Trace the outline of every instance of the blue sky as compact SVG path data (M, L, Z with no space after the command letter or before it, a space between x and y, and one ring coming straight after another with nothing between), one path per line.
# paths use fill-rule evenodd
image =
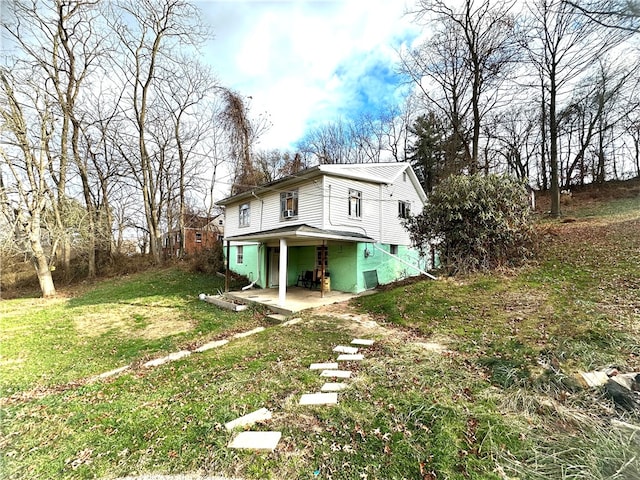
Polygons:
M266 113L272 126L262 138L257 148L290 148L309 128L339 118L348 119L364 111L374 113L393 103L401 103L403 95L397 88L401 80L395 72L396 50L416 38L419 33L404 13L413 0L196 0L216 36L204 52L206 61L212 65L223 84L251 98L250 104L253 115Z

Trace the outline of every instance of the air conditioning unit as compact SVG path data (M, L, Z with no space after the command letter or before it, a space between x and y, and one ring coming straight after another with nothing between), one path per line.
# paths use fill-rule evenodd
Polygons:
M293 218L295 215L295 211L293 210L284 210L283 214L283 218Z

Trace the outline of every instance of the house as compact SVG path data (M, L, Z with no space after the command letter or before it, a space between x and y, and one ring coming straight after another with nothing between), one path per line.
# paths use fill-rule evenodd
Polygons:
M209 249L216 243L222 241L224 234L225 217L223 213L213 216L201 216L193 214L186 214L184 220L184 228L182 232L178 228L163 234L162 239L162 246L164 257L175 257L182 256L181 247L182 249L181 239L184 239L184 255L189 255L194 254L204 249Z
M252 283L264 288L279 288L279 304L285 303L287 286L314 286L320 283L332 290L356 293L420 273L430 267L412 246L409 234L402 225L402 218L422 210L427 197L409 163L388 163L319 165L223 200L219 204L225 207L226 224L225 237L229 269L247 276Z

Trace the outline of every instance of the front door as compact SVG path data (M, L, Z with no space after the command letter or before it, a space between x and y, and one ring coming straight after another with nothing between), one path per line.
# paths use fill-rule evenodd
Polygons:
M279 269L280 253L279 248L269 248L269 287L279 287Z

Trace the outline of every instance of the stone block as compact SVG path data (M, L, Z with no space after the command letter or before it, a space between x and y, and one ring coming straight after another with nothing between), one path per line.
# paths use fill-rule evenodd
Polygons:
M323 385L321 389L321 392L336 392L344 390L348 385L344 383L336 383L328 382Z
M360 354L342 354L338 356L337 360L338 362L343 361L361 361L364 359L364 355Z
M353 339L351 342L352 345L366 346L370 346L374 344L374 340L362 339L356 338L358 339Z
M333 352L340 353L351 354L355 354L358 352L358 348L354 347L346 346L336 346L333 350Z
M323 370L320 375L321 377L340 378L350 378L351 375L351 371L335 370Z
M237 427L241 427L254 424L261 421L270 420L272 417L272 413L266 408L262 408L258 410L238 418L225 424L225 428L228 430L232 430Z
M312 363L309 368L312 370L338 369L338 363Z
M246 432L242 432L235 436L228 446L229 448L236 449L266 450L273 451L276 447L281 437L281 432L270 431L264 432L257 432L250 431Z
M337 393L315 393L313 394L303 394L299 402L300 405L328 405L337 404Z

